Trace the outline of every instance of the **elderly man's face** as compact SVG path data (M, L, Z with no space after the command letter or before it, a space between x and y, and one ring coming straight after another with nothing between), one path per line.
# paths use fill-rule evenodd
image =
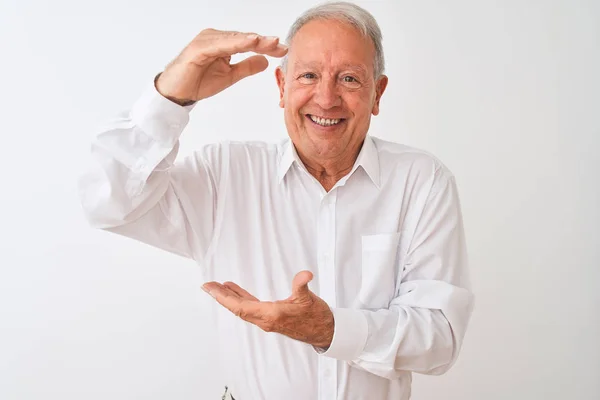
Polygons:
M371 115L377 115L379 111L379 100L387 84L387 77L383 76L375 82L374 75L375 48L371 40L362 36L357 30L350 25L333 20L313 20L302 27L297 33L291 43L286 72L278 68L276 74L280 92L280 106L284 108L285 122L289 135L301 155L314 161L333 162L342 161L350 156L355 156L368 131Z

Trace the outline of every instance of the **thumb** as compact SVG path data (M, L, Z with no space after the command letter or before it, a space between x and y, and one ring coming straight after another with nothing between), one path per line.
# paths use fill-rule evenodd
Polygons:
M304 296L308 295L310 291L308 287L308 283L313 279L313 274L309 271L305 270L296 274L293 280L292 285L292 296Z
M235 83L244 78L258 73L264 71L268 66L268 61L265 56L259 55L254 55L240 62L232 65L231 75L232 73L232 84Z

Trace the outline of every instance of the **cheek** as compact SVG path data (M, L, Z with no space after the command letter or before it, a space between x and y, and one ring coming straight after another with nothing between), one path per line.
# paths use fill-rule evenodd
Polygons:
M310 101L312 95L310 89L303 87L293 88L289 92L286 100L286 104L295 112L300 112Z
M360 120L364 119L366 117L371 113L373 104L367 99L353 97L345 100L345 104L347 108L353 115L355 119Z

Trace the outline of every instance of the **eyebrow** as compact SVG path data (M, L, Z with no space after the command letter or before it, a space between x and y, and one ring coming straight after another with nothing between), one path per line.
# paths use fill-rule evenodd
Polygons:
M355 64L346 63L341 65L342 69L348 69L360 74L367 75L367 70L364 66ZM307 62L297 61L293 64L295 69L301 68L317 69L320 67L320 63L316 62Z

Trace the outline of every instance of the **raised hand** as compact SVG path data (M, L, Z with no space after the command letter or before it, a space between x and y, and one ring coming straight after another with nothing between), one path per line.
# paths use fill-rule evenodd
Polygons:
M268 62L264 55L275 57L283 57L287 52L287 47L279 43L279 39L275 37L266 37L251 33L232 32L207 29L199 33L165 69L160 75L156 82L156 88L163 96L181 105L188 104L215 95L242 79L260 72L267 68ZM232 54L251 52L258 53L236 64L230 64Z

